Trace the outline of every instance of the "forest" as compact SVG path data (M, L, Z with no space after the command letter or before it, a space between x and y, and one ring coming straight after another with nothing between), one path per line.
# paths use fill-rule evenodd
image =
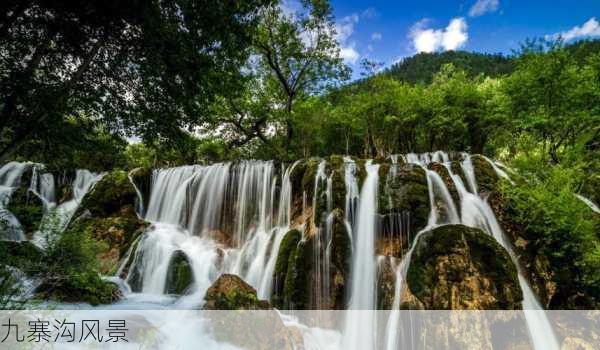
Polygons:
M509 236L544 309L597 309L600 305L600 156L600 40L565 42L561 39L533 38L524 42L509 55L454 51L415 54L389 66L367 59L361 60L358 80L341 57L333 9L327 0L305 0L297 13L285 13L277 0L254 0L223 2L203 0L133 1L127 6L116 0L94 2L31 0L6 0L0 7L0 164L43 164L43 172L72 181L82 169L106 176L90 181L88 197L77 198L77 191L56 187L55 203L72 196L82 207L70 215L79 216L85 206L91 214L63 224L61 238L48 244L42 253L31 247L1 242L0 261L17 267L29 262L24 270L45 276L36 298L95 304L112 303L118 293L100 277L117 271L116 262L130 259L127 251L151 242L132 239L150 225L168 219L160 209L172 201L152 206L159 189L166 199L180 187L170 187L168 168L190 171L189 165L205 166L212 179L206 185L177 183L203 192L218 187L219 167L243 167L246 160L267 161L267 174L290 181L292 221L303 216L314 187L313 220L316 227L324 176L314 159L328 159L322 171L333 173L333 195L327 196L331 221L350 216L344 210L343 173L338 187L336 167L351 158L356 160L358 185L368 187L372 162L379 165L380 183L394 155L430 154L440 150L449 155L447 175L427 161L416 160L424 170L404 169L399 173L424 179L432 168L439 173L457 204L465 197L452 178L457 155L471 154L478 185ZM286 233L278 249L291 257L274 263L272 295L263 295L259 286L250 283L277 308L345 308L343 298L326 301L300 295L300 282L288 281L293 261L304 259L300 248L311 229ZM37 229L44 210L30 205L30 196L16 190L2 203L18 217L26 237ZM0 263L0 308L20 308L25 301L14 302L19 288L9 267ZM237 236L222 238L209 223L213 240L241 247L247 234L218 221ZM416 204L410 202L412 235L427 225L428 206L420 222ZM511 180L501 180L486 164L484 156L497 162ZM411 239L399 237L401 247L389 256L404 257ZM178 273L194 264L174 254ZM417 297L429 290L424 285L409 287ZM420 308L448 308L447 304L427 304L422 297ZM187 228L191 233L201 224L187 217ZM377 198L385 232L385 204ZM174 283L168 294L180 294L184 288ZM480 308L514 308L505 304L487 304ZM137 270L128 261L129 284ZM27 206L9 205L26 195ZM242 214L230 226L246 225ZM375 247L379 253L388 249L387 241ZM201 203L194 205L209 214L211 208ZM334 260L347 282L349 267L340 268ZM309 194L309 200L294 192L299 188ZM343 248L334 244L334 254L345 254ZM463 167L462 182L469 183L469 175ZM230 300L216 308L235 308ZM210 202L221 192L206 192ZM489 190L483 177L495 179ZM289 171L279 173L279 165L290 166ZM137 214L124 204L135 202ZM451 217L450 206L438 210ZM108 237L116 226L120 236ZM409 179L426 189L428 183ZM213 220L231 214L226 209ZM272 193L284 193L284 184ZM310 272L295 271L296 278ZM6 181L6 173L0 172L0 181ZM465 191L478 192L470 184ZM142 202L145 216L137 209ZM259 201L258 196L243 199ZM282 203L271 208L275 213Z

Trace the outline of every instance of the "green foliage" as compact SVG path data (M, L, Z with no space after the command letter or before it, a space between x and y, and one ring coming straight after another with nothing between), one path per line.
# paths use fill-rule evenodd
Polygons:
M559 288L558 295L566 298L577 291L584 291L587 298L586 304L578 307L596 307L600 297L600 276L598 272L600 268L600 219L583 203L574 196L581 179L580 170L576 167L569 168L562 166L549 167L538 160L519 159L515 164L522 165L526 180L517 186L506 185L501 189L506 200L505 208L513 221L522 227L522 234L529 243L526 249L536 255L544 255L549 259L554 276L554 280ZM533 173L531 168L538 168ZM573 307L578 305L568 305Z
M87 231L67 230L59 238L51 243L46 250L44 257L45 265L44 269L45 281L38 289L38 293L42 297L60 301L87 302L93 305L113 302L117 293L117 287L113 284L103 281L98 273L99 263L96 255L107 249L105 245L91 238Z
M472 53L461 51L448 51L437 53L420 53L416 55L405 59L388 69L385 74L398 80L414 84L419 83L423 83L428 84L432 82L433 78L444 65L451 64L460 69L466 71L470 77L475 77L481 74L491 77L499 77L511 73L514 68L514 64L511 59L500 54L490 54Z

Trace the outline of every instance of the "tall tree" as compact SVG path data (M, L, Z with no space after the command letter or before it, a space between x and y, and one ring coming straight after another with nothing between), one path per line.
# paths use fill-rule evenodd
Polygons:
M292 14L287 14L282 11L281 7L273 5L264 9L261 14L261 19L258 31L254 41L254 46L259 59L253 69L267 89L272 89L278 106L282 106L280 117L286 131L285 148L288 152L294 135L294 128L292 115L294 103L297 98L318 92L328 85L336 81L347 77L348 71L339 55L339 49L331 7L328 1L320 0L302 0L303 10Z
M115 132L137 134L147 139L177 135L180 128L192 128L207 118L208 107L217 94L235 90L238 83L240 65L246 61L253 32L257 24L257 16L262 6L271 4L272 0L226 1L198 0L131 1L125 7L121 1L29 0L7 0L0 7L0 159L7 159L34 134L53 128L65 117L101 120Z

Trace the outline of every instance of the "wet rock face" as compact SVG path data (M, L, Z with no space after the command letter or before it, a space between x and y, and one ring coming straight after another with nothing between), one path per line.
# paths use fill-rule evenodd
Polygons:
M294 229L286 233L280 244L279 250L276 262L273 279L273 293L272 300L275 307L279 308L283 308L287 301L284 295L284 289L288 267L291 255L294 254L299 242L301 238L301 234L300 231Z
M440 227L425 233L420 237L413 253L407 278L408 286L413 295L428 309L464 309L479 310L504 309L508 310L521 308L522 294L517 278L517 271L508 254L494 239L480 230L460 225L450 225Z
M400 165L395 169L390 168L394 165L385 164L380 167L380 174L378 202L380 215L382 216L380 220L383 228L389 227L391 232L387 232L386 236L397 239L403 242L407 242L409 233L413 236L427 225L430 210L428 186L425 172L422 168L408 164ZM398 252L392 255L399 256L402 255ZM407 245L403 243L403 247L406 249ZM400 223L398 219L404 220Z
M81 205L81 210L88 210L93 216L102 217L107 217L117 212L125 205L134 204L137 197L135 189L128 177L127 172L120 170L116 170L104 176L84 198Z
M268 301L260 300L257 297L256 290L236 275L228 274L223 274L217 279L207 291L204 297L205 303L204 310L270 310L271 307Z
M165 293L170 294L183 295L187 292L194 282L193 272L189 261L186 255L181 251L176 251L171 258L167 274Z
M482 194L490 193L494 191L499 180L499 178L491 164L484 158L479 155L472 155L471 159L473 166L474 171L478 186L478 191Z

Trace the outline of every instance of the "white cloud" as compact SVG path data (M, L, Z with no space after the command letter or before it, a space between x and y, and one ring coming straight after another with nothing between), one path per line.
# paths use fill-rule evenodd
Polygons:
M356 43L352 41L348 41L354 32L354 25L359 22L359 15L355 13L349 16L342 18L341 21L336 24L336 38L340 46L340 57L346 62L351 64L355 64L361 56L356 49Z
M445 29L436 29L426 28L430 20L424 19L416 23L411 29L409 36L412 39L414 48L418 52L432 52L440 50L455 50L465 45L468 39L468 35L467 31L468 27L465 18L453 18Z
M370 19L376 17L378 14L377 10L375 8L371 7L369 7L362 12L361 15L362 18Z
M373 32L371 36L371 40L376 41L378 41L382 39L382 34L378 32Z
M492 13L498 10L499 4L499 0L477 0L477 2L470 8L469 13L469 17L476 17L481 16L487 13Z
M342 47L341 46L340 53L340 57L346 62L351 64L355 64L358 60L360 58L360 54L356 51L354 42L350 46Z
M593 17L590 19L581 26L576 26L567 31L546 36L546 39L558 39L559 37L566 41L587 37L593 37L600 36L600 23Z

